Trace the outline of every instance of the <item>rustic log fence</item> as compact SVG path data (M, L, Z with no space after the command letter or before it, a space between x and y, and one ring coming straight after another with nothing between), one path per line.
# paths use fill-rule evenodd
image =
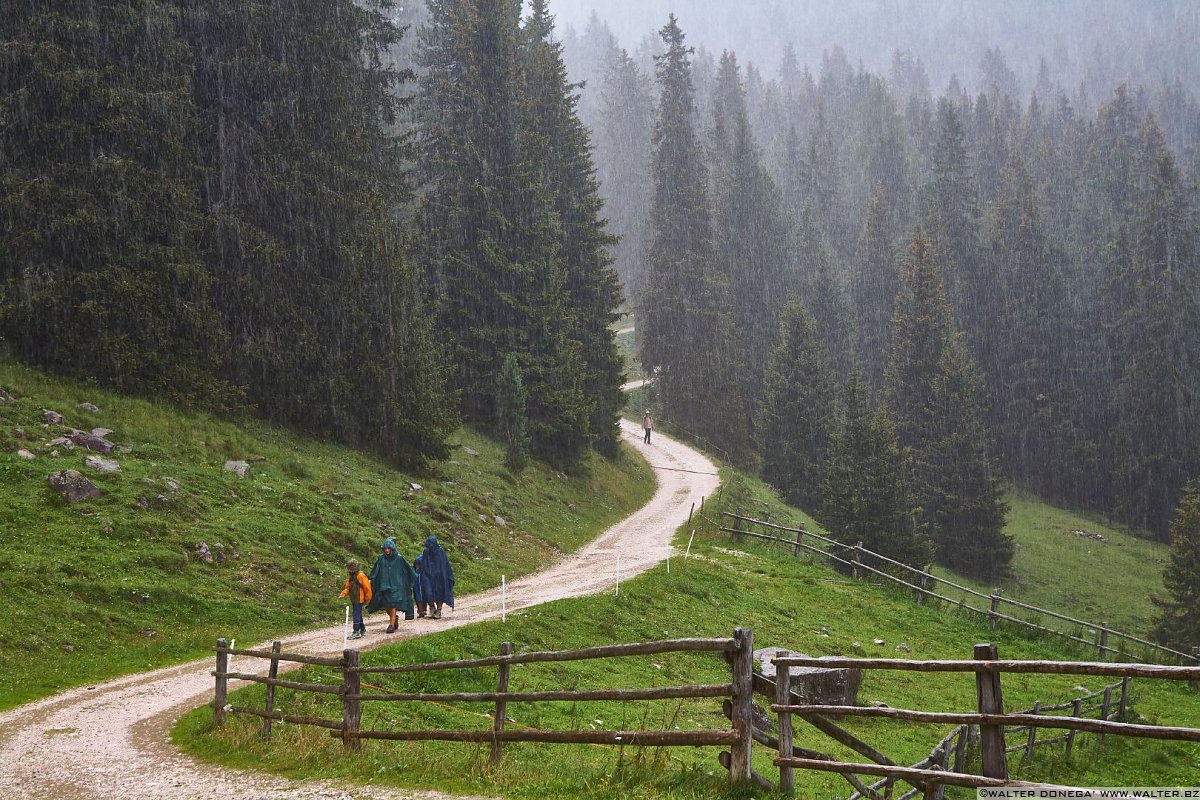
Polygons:
M1152 657L1181 664L1200 664L1200 656L1182 652L1110 627L1105 623L1097 624L1005 597L998 592L986 594L945 578L905 564L857 545L849 545L809 531L803 526L789 527L743 515L739 511L721 513L734 521L731 528L705 517L714 527L729 534L734 542L746 537L788 546L796 557L805 551L848 570L853 578L860 579L870 576L913 591L917 602L922 603L935 599L987 618L990 627L994 629L999 622L1005 622L1046 634L1062 638L1095 651L1098 657L1130 658L1132 647L1113 646L1113 640L1141 647L1146 660ZM1001 611L1003 604L1073 625L1075 633L1041 625ZM937 592L938 583L953 588L967 596L956 598ZM793 534L795 539L749 530L750 524L769 530ZM977 598L988 602L986 609L971 605L965 597ZM1096 638L1091 639L1075 634L1091 632ZM910 577L909 581L892 572L896 570ZM884 568L867 563L868 558Z
M1098 662L1000 661L994 644L975 645L974 660L944 661L881 659L817 658L779 654L772 660L776 670L776 699L771 707L779 716L778 756L773 762L780 770L780 789L790 786L792 769L802 768L833 772L846 776L875 775L885 777L884 785L856 786L856 797L876 798L881 787L887 792L895 781L907 782L915 788L904 797L939 798L945 785L973 787L1006 787L1031 786L1009 780L1008 753L1018 750L1033 751L1037 731L1044 728L1068 731L1064 739L1070 747L1075 733L1087 732L1200 743L1200 728L1123 723L1129 679L1140 678L1193 681L1200 679L1200 667ZM800 702L796 694L786 691L791 667L878 669L926 672L972 672L976 675L977 710L970 713L931 712L899 708L823 705ZM901 767L864 748L846 730L828 720L830 715L889 719L923 723L950 723L960 725L937 745L929 758L914 767ZM1000 678L1003 673L1109 676L1122 678L1121 682L1065 705L1005 713ZM871 759L871 763L841 762L816 754L797 755L791 739L792 714ZM964 773L964 751L971 741L978 742L982 776ZM1024 743L1014 748L1005 747L1005 737L1013 725L1027 732ZM1099 719L1085 719L1084 701L1102 696ZM1063 710L1072 708L1072 716L1047 715L1043 712ZM1113 712L1113 687L1120 687L1120 696Z
M490 742L492 763L500 760L503 742L527 742L669 747L674 746L729 746L721 760L729 770L732 781L750 778L753 653L752 633L739 627L731 638L694 638L599 646L572 650L513 653L511 642L502 643L499 656L390 666L362 666L359 651L348 649L338 658L282 653L278 641L268 650L230 649L224 639L217 640L213 723L223 726L229 713L250 715L263 718L263 736L270 738L272 720L326 728L349 750L359 749L363 740ZM509 691L511 665L651 655L674 652L713 652L723 654L731 667L730 683L623 689ZM512 703L554 701L631 701L723 697L732 710L730 728L685 731L505 729L506 709ZM485 730L371 730L362 728L362 705L377 702L493 703L492 726ZM498 667L496 692L368 692L363 690L363 676L477 668ZM342 719L282 714L273 708L276 687L302 692L333 694L341 697ZM277 677L280 661L334 668L341 673L341 682L335 685L292 681ZM266 708L229 705L228 688L231 679L267 685ZM269 660L267 675L229 671L229 655Z

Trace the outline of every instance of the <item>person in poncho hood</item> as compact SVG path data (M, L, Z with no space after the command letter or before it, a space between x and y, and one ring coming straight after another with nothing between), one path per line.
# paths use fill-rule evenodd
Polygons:
M387 611L389 618L389 626L385 632L394 633L398 628L398 609L404 612L405 620L414 619L413 602L413 590L417 575L405 558L398 553L394 539L388 538L381 545L381 553L376 560L369 577L373 592L371 600L367 608L368 612L383 610Z
M440 619L443 604L454 607L454 574L446 553L437 541L436 536L430 535L425 541L422 556L421 586L422 598L428 605L430 617L434 619Z

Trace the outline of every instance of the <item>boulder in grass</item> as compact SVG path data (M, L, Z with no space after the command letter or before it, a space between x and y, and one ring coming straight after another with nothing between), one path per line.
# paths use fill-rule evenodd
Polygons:
M860 668L789 667L791 690L801 697L804 703L823 705L857 705L857 693L863 677ZM763 676L774 681L776 670L772 660L782 649L770 647L754 651L754 657L761 662ZM791 655L803 656L802 652Z
M85 458L85 466L102 473L116 473L121 471L121 467L119 463L113 460L105 459L99 456L92 455Z
M67 437L76 445L105 455L109 454L115 446L113 442L92 433L87 433L80 431L76 431Z
M60 425L64 424L65 420L61 414L49 409L44 409L43 418L46 423L52 425Z
M106 428L101 427L97 428L93 428L90 433L95 436L103 438L114 432L112 430Z
M35 454L30 451L26 449L18 449L17 454L20 458L28 460L32 460L36 458Z
M99 413L98 407L93 404L89 402L85 402L78 404L78 408L86 412L94 414Z
M243 478L248 477L250 470L250 464L246 461L242 460L234 461L226 461L224 468L226 470L231 471Z
M13 397L5 390L0 386L0 403L4 403L12 401Z
M89 499L95 499L103 496L104 492L92 483L77 470L66 470L48 475L48 485L57 491L71 504L77 503Z

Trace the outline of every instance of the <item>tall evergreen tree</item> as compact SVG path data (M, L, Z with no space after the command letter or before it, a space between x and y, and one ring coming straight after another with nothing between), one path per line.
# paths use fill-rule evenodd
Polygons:
M830 447L826 476L821 488L820 520L831 537L846 544L861 544L867 549L910 566L924 568L932 558L933 548L917 521L916 501L910 486L911 465L907 450L899 447L895 428L882 405L873 415L869 410L866 388L859 372L855 369L846 382L841 425L835 428Z
M529 128L544 140L543 180L553 194L553 208L562 232L557 255L565 272L567 338L578 344L584 371L581 382L589 437L599 451L614 456L618 446L618 416L624 404L622 359L616 348L612 326L623 299L609 250L617 240L604 229L603 209L590 152L590 139L576 112L576 87L568 82L560 45L552 39L554 20L549 13L546 0L533 0L525 28L525 94L530 106Z
M912 241L902 271L902 291L897 297L885 384L886 404L896 423L901 446L913 449L914 483L921 509L921 518L936 545L936 562L969 574L992 576L1005 572L1013 555L1012 541L1003 531L1006 507L987 452L987 435L980 406L980 376L955 325L952 309L940 279L930 243L918 229Z
M419 277L404 248L409 234L397 223L412 194L404 168L405 144L388 133L396 126L398 73L383 62L400 35L379 1L297 0L285 14L266 2L215 3L199 0L177 0L183 12L182 30L194 54L193 93L205 120L197 142L202 162L211 166L199 196L210 220L205 255L215 277L214 296L231 344L227 372L267 417L374 451L395 462L420 462L446 453L445 437L457 422L445 399L445 369L431 333Z
M878 390L881 385L887 349L892 308L900 285L897 247L893 233L893 215L883 185L878 183L868 205L859 249L851 282L851 290L858 332L858 352L868 390Z
M668 418L689 431L709 438L738 453L749 448L750 426L744 408L732 345L734 337L728 279L716 268L706 167L692 121L694 110L689 49L673 14L661 32L667 51L657 61L661 97L654 138L653 179L654 183L647 285L637 317L641 361L648 371L657 371L660 394Z
M1147 152L1157 154L1136 223L1131 257L1120 274L1129 300L1112 322L1117 373L1113 396L1117 515L1130 525L1148 530L1164 540L1168 534L1170 513L1189 478L1200 471L1196 437L1200 430L1200 326L1195 299L1200 288L1200 263L1196 247L1197 232L1181 188L1179 173L1152 119L1146 121L1141 144Z
M793 298L785 306L778 328L777 340L771 349L763 387L763 399L758 413L756 429L763 465L763 478L791 504L814 511L821 502L820 486L825 474L825 457L834 423L837 398L834 376L818 336L814 319L799 301Z
M1193 482L1185 490L1170 526L1171 549L1167 565L1164 571L1164 583L1168 597L1153 599L1159 611L1154 622L1154 635L1157 640L1174 649L1190 653L1200 645L1200 487Z
M190 92L188 50L177 34L177 19L170 5L154 0L43 3L39 0L14 0L0 15L0 254L0 344L26 362L119 390L157 396L190 405L222 406L236 398L218 374L219 356L226 343L211 303L212 279L200 252L204 223L196 197L203 172L191 144L200 120Z
M463 414L470 420L493 425L495 376L506 353L517 354L529 394L530 432L534 451L560 464L577 461L589 441L588 422L592 407L585 401L583 355L580 343L568 336L572 311L567 287L571 280L562 260L563 227L555 211L554 189L547 184L546 136L533 128L533 106L528 96L521 38L519 0L431 0L429 25L422 29L422 74L417 109L427 187L422 210L425 258L438 303L440 327L448 339L454 371L452 385L461 392Z

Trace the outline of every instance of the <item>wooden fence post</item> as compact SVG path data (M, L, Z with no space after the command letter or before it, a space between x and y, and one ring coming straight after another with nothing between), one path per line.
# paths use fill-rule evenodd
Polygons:
M1027 761L1031 760L1033 756L1033 751L1036 744L1037 726L1031 724L1029 727L1027 740L1025 748L1025 753L1024 760ZM1041 704L1040 700L1037 700L1031 712L1036 716L1040 713Z
M1126 716L1128 705L1127 697L1130 680L1129 676L1123 676L1121 684L1117 721L1124 721Z
M1074 739L1076 734L1076 730L1072 729L1067 732L1066 749L1065 756L1069 760L1072 752ZM1082 704L1082 699L1076 699L1072 701L1072 717L1077 718L1081 716Z
M740 507L735 507L735 516L733 528L733 532L731 536L733 542L740 542L741 538L739 532L741 529L741 515L742 513Z
M221 728L225 723L227 713L225 709L228 699L228 680L226 676L228 665L227 639L218 638L217 645L215 676L215 688L213 705L214 713L214 725Z
M689 515L687 525L687 529L690 529L690 525L695 509L695 503L693 502L689 511Z
M751 775L753 664L753 638L751 629L736 628L733 637L738 648L732 653L732 677L733 695L731 723L738 739L731 747L730 778L735 783L749 779Z
M960 728L955 745L954 752L952 771L957 772L961 772L964 762L964 753L969 735L968 727L965 725Z
M496 703L493 727L494 734L502 733L504 727L506 712L506 700L498 699ZM507 693L509 689L509 683L511 664L506 662L500 664L498 668L498 693ZM499 738L493 738L491 749L490 762L495 765L499 762L501 755L502 743ZM513 648L512 642L501 642L500 655L511 655Z
M281 641L275 640L272 645L272 655L268 673L268 677L272 680L277 679L278 675L279 663L278 655L281 650ZM276 687L273 683L268 683L266 689L265 710L268 714L274 710L275 691ZM266 740L270 740L272 733L272 718L264 716L261 737Z
M928 578L926 575L922 574L918 580L919 592L918 590L916 600L919 605L925 604L927 597L925 590L928 588Z
M862 543L860 540L853 548L853 553L851 563L851 570L852 578L857 579L859 576L858 566L860 562L860 551L862 547Z
M789 712L782 711L778 713L778 750L780 758L793 758L793 740L792 717ZM790 668L786 665L776 665L776 703L780 705L790 705ZM794 768L789 766L780 766L779 791L790 794L794 792ZM787 651L780 651L776 657L785 657L791 654Z
M989 624L989 628L995 630L998 620L997 613L1000 600L999 590L996 590L990 597Z
M982 772L984 776L1009 780L1003 724L980 724ZM978 708L980 714L1003 714L1003 703L999 671L994 670L976 672ZM974 646L974 659L993 661L998 659L997 645L989 643L981 643Z
M1104 690L1101 711L1100 720L1107 721L1110 713L1112 688L1111 686L1106 686ZM1105 738L1105 733L1100 733L1099 737L1102 742Z
M1102 622L1098 635L1097 655L1100 660L1106 660L1108 649L1108 638L1109 630L1106 622Z
M800 556L802 549L801 545L804 533L803 523L800 523L796 532L796 542L793 549L793 556L798 558Z
M357 750L361 748L361 741L358 736L361 720L361 701L359 697L361 690L361 677L358 671L360 654L357 650L345 649L343 653L343 720L342 737L344 749Z

